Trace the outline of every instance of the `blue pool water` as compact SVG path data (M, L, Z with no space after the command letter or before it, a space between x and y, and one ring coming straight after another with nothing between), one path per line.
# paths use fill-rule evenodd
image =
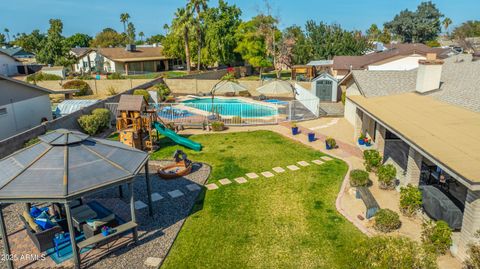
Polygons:
M225 98L214 98L213 106L213 110L221 115L226 116L239 116L243 118L247 118L264 117L273 116L277 114L277 109L273 107L268 106L254 103L245 102L241 100L233 98L223 99ZM188 100L183 102L186 106L210 112L212 111L212 98L200 98L196 99Z

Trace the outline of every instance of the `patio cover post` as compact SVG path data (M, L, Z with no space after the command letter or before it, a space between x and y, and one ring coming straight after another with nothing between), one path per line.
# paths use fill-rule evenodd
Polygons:
M31 207L31 203L25 203L24 206L25 208L23 209L27 212L30 212Z
M3 215L3 211L1 203L0 204L0 231L3 243L4 251L4 255L5 255L4 259L7 263L7 268L9 269L13 269L13 261L11 258L10 248L8 240L8 237L5 224Z
M147 190L148 206L149 212L149 216L153 216L153 209L151 193L151 184L149 176L149 171L148 160L145 165L145 175Z
M119 190L119 194L120 198L124 198L123 189L123 185L120 185L118 186Z
M131 220L136 223L135 207L134 200L134 193L133 184L132 182L128 183L128 184L130 195L130 200L131 216ZM138 239L138 234L136 226L133 231L133 235L135 243Z
M72 248L73 258L74 265L76 269L80 269L80 257L78 252L78 248L76 242L75 234L75 230L72 222L72 218L70 209L70 205L67 201L67 203L65 203L65 208L67 221L71 244Z

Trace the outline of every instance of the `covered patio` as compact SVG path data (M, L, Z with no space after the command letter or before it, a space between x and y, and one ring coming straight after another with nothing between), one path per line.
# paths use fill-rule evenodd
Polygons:
M82 249L92 249L108 240L122 237L131 232L135 242L138 236L134 199L133 183L136 175L145 167L145 174L149 215L153 215L150 180L148 174L148 154L117 142L94 138L79 132L60 129L39 137L40 142L0 160L0 170L5 171L0 176L0 201L2 205L13 203L24 203L24 210L19 218L24 224L28 235L40 252L46 251L55 249L55 255L60 256L57 243L70 243L73 263L76 269L81 267L80 253ZM84 203L85 196L119 186L120 195L123 196L122 185L128 185L130 197L130 220L125 222L125 212L114 213L95 201ZM2 207L0 207L0 229L5 257L12 257ZM50 222L49 227L37 227L41 219L32 217L32 208L37 205L43 207L42 214L46 212L45 222ZM105 226L111 228L110 234L102 235L101 230ZM5 259L8 268L14 268L13 259Z

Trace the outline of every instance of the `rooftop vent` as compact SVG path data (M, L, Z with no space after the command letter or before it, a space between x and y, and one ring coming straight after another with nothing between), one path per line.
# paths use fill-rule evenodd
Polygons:
M375 51L378 52L383 52L385 49L384 44L381 42L376 42L375 47Z
M127 44L126 47L126 51L128 51L132 52L136 50L136 45L132 44Z

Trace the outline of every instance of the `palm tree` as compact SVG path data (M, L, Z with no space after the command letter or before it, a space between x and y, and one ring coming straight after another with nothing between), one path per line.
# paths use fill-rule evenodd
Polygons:
M5 32L7 36L8 42L10 42L9 29L7 28L5 28L4 31Z
M202 28L201 30L203 20L202 16L203 10L204 12L207 8L207 4L208 0L190 0L188 4L187 5L187 9L191 10L192 13L196 13L197 17L197 25L198 53L197 70L200 70L201 66L201 59L202 37Z
M175 18L172 23L172 30L183 36L184 42L185 54L187 65L187 71L190 72L191 70L191 65L189 41L189 35L190 29L193 23L193 18L191 12L190 12L184 8L178 8L175 14Z
M452 24L452 20L450 18L446 17L443 21L442 23L444 27L446 33L448 34L448 29L451 24Z
M142 32L138 32L140 33L138 34L142 42L143 42L143 37L145 36L143 31L140 31Z
M122 13L120 16L120 20L123 24L124 29L124 33L126 33L126 25L129 19L130 19L130 15L127 13Z

